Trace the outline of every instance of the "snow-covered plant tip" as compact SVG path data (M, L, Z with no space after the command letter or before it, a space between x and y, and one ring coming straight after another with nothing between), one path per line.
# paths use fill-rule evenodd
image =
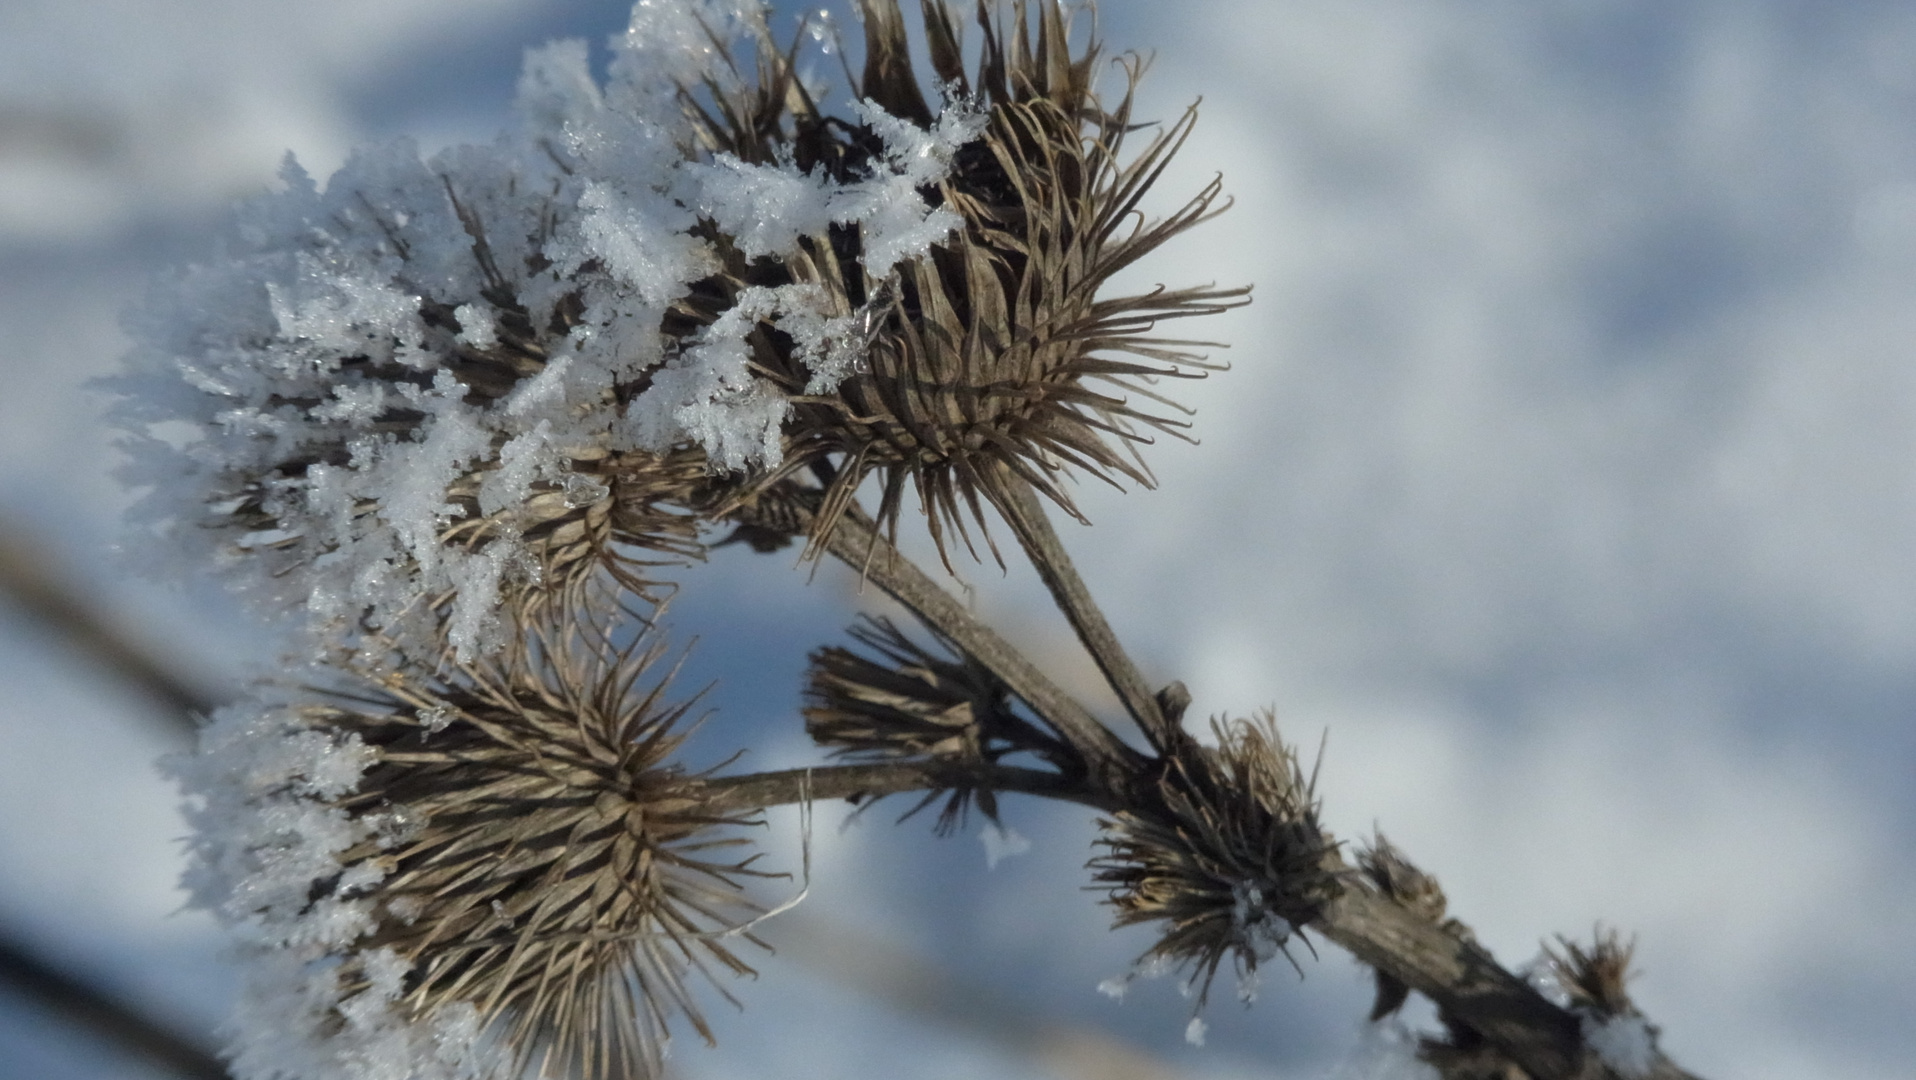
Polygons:
M193 897L229 926L249 967L229 1058L241 1078L654 1076L673 1029L710 1036L694 998L764 961L756 936L769 902L745 826L770 805L915 793L951 832L975 809L995 825L1006 792L1071 801L1104 815L1091 878L1124 924L1159 928L1131 974L1175 973L1206 992L1227 962L1247 1003L1261 968L1337 942L1377 973L1379 1022L1415 991L1435 1001L1444 1025L1418 1052L1447 1077L1681 1076L1621 988L1628 955L1610 938L1557 955L1555 996L1499 965L1446 910L1441 889L1382 839L1350 852L1320 824L1316 788L1270 718L1214 722L1207 742L1184 728L1185 687L1147 683L1073 569L1047 514L1075 516L1073 478L1151 484L1139 447L1187 426L1165 387L1213 371L1198 343L1161 327L1245 303L1249 289L1203 286L1116 293L1110 278L1225 207L1215 181L1156 219L1140 208L1193 127L1194 111L1164 126L1131 115L1140 60L1104 57L1091 31L1051 0L923 5L919 24L890 0L857 0L863 67L838 88L809 76L837 35L817 20L780 42L754 0L640 0L602 81L577 41L528 54L512 131L424 159L405 141L362 151L322 186L288 158L280 189L241 208L215 261L167 276L130 321L140 343L117 387L145 546L208 555L270 611L297 614L311 677L210 718L198 754L177 764L195 823ZM658 663L675 571L729 541L843 561L917 617L919 629L874 620L814 653L803 723L833 760L786 773L698 771L678 760L688 707ZM903 522L923 522L942 560L1002 556L986 522L1002 521L1113 688L1125 715L1100 719L893 546Z

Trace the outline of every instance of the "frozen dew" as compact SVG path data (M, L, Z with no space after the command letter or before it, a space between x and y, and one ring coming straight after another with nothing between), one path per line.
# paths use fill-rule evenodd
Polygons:
M1236 882L1233 886L1232 922L1236 942L1260 963L1267 962L1278 955L1295 931L1294 925L1270 908L1267 897L1275 895L1275 890L1249 882Z
M1258 995L1261 981L1259 973L1256 969L1244 968L1239 971L1236 990L1236 995L1239 1001L1246 1005L1254 1003Z
M488 349L497 344L497 323L489 307L482 304L469 303L455 308L453 315L461 330L456 340L463 344L479 349Z
M1185 1040L1194 1047L1204 1047L1208 1026L1201 1017L1194 1017L1187 1024L1184 1034Z
M1632 1014L1608 1017L1601 1017L1585 1014L1581 1021L1582 1033L1588 1045L1609 1068L1624 1080L1637 1080L1650 1075L1657 1061L1654 1031L1645 1017Z
M1028 853L1032 847L1031 841L1010 827L998 822L988 822L979 834L984 849L988 870L994 870L1003 859Z
M1105 980L1099 983L1097 988L1099 992L1116 1000L1122 1001L1132 983L1140 979L1154 979L1168 974L1176 967L1173 961L1162 955L1150 955L1141 959L1123 974Z
M820 56L831 56L836 52L838 41L834 15L829 8L816 8L801 13L796 17L802 21L805 35Z
M563 485L563 500L568 508L577 509L591 506L609 497L611 490L608 485L592 477L578 473L572 473L567 476Z

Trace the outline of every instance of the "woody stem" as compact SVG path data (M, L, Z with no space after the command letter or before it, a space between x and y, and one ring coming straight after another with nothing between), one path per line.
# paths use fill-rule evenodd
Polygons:
M701 806L719 814L744 811L811 800L865 799L909 792L963 789L1015 792L1076 803L1111 812L1118 808L1117 798L1085 781L1046 771L985 763L913 760L792 769L773 772L709 778L702 781Z
M1120 642L1080 576L1053 527L1035 489L1024 479L1008 478L1003 488L1010 498L1000 509L1045 585L1139 729L1157 746L1167 745L1163 734L1167 725L1165 713L1136 664Z

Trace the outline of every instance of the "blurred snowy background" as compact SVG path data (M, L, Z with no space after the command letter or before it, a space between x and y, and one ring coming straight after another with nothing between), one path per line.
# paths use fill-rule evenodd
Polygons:
M1168 117L1202 94L1201 126L1163 188L1167 201L1222 171L1238 207L1148 267L1152 281L1257 283L1256 304L1214 325L1235 370L1188 390L1204 445L1158 447L1159 492L1084 495L1096 529L1066 529L1092 584L1154 679L1185 678L1201 715L1270 706L1305 747L1329 730L1321 792L1342 836L1383 828L1445 883L1455 909L1507 963L1600 920L1640 936L1637 993L1677 1060L1709 1078L1888 1080L1916 1060L1916 723L1916 6L1894 2L1359 0L1107 0L1101 30L1111 47L1155 49L1140 115ZM0 15L0 520L14 565L36 565L212 699L275 655L271 632L202 582L133 580L113 552L123 495L90 379L112 371L125 343L115 319L154 267L207 256L224 205L267 184L288 147L322 176L357 142L404 133L429 146L489 137L506 113L522 47L565 35L600 41L624 26L625 3L546 0L6 0ZM1277 972L1254 1008L1214 1002L1208 1048L1182 1044L1189 1007L1168 984L1141 984L1122 1005L1095 993L1146 941L1109 933L1078 868L1093 830L1083 813L1012 800L1008 817L1034 850L989 872L975 836L936 842L882 807L841 831L838 807L820 810L813 895L721 1021L721 1049L682 1045L673 1066L683 1077L1350 1076L1368 989L1352 962L1328 946L1303 983ZM104 671L20 603L0 605L0 936L205 1042L233 987L208 919L180 911L177 799L150 762L185 743L173 708ZM691 579L676 625L702 639L683 686L718 678L708 745L761 741L758 765L804 760L794 709L805 650L837 635L856 601L846 580L728 551ZM63 1022L28 995L0 989L0 1075L62 1080L169 1075ZM979 606L1067 665L1070 641L1024 577L974 572ZM767 840L796 868L795 821L779 815Z

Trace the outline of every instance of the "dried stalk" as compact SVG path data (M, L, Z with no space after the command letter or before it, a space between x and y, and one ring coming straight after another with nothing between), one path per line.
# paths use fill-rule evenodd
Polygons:
M1123 647L1078 573L1050 522L1036 491L1027 481L1015 480L1006 483L1009 498L1004 515L1044 584L1136 724L1159 748L1167 745L1166 716L1134 661Z
M801 768L773 772L709 778L703 785L704 805L717 814L823 799L873 799L887 795L965 787L1020 793L1071 802L1106 811L1115 811L1121 803L1114 797L1081 780L1039 770L999 765L960 766L946 761L904 761Z
M1607 1075L1584 1044L1577 1016L1545 999L1526 980L1504 968L1481 946L1376 893L1347 888L1327 905L1313 927L1365 963L1396 978L1433 1001L1442 1010L1466 1022L1537 1080L1579 1080ZM1650 1073L1638 1080L1699 1080L1661 1056ZM1342 856L1332 855L1339 870L1344 869Z

